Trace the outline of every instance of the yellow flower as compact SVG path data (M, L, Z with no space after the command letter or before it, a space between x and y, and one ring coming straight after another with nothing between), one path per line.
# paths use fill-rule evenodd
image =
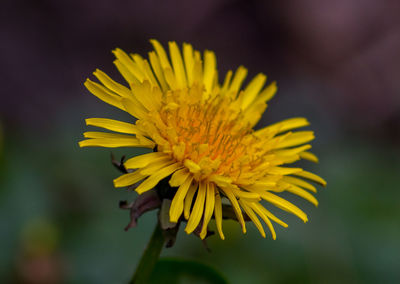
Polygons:
M151 40L154 50L149 53L149 61L136 54L127 54L119 48L113 51L116 57L114 63L130 87L117 83L100 70L93 72L101 84L88 80L84 83L89 91L105 102L127 112L135 118L128 123L105 118L86 118L86 124L121 133L85 132L84 137L89 139L79 142L80 147L94 146L107 147L141 147L153 149L155 151L128 159L124 165L129 172L114 180L115 187L125 187L141 182L135 189L140 194L152 189L162 180L169 177L169 184L175 192L169 214L171 222L178 222L182 215L187 221L185 231L189 234L201 225L201 238L205 238L210 220L214 216L220 237L224 239L222 228L222 205L230 202L245 234L244 212L254 223L264 238L265 233L259 217L266 223L274 240L276 236L271 220L283 226L288 226L260 204L261 199L292 214L307 222L307 215L296 206L275 193L285 191L295 194L317 205L317 201L310 192L316 192L316 188L304 179L325 185L325 181L316 175L296 167L282 167L301 159L317 162L316 156L308 151L311 147L308 142L314 139L313 131L290 131L310 124L305 118L287 119L254 132L253 127L258 122L277 88L275 82L265 87L266 75L258 74L245 88L241 88L248 71L243 67L239 67L234 74L229 70L221 86L218 82L215 53L206 50L202 55L189 44L183 44L182 55L176 42L169 42L169 56L157 40Z

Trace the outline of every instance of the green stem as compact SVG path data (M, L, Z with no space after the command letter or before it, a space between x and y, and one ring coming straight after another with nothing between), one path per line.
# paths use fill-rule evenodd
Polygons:
M145 284L149 283L150 276L158 260L160 254L165 242L165 239L161 228L158 222L156 227L146 248L140 260L136 270L129 284Z

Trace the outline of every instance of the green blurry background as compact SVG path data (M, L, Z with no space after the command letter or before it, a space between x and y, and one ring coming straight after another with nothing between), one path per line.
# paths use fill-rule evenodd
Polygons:
M296 197L287 196L308 213L310 222L305 224L289 214L275 210L290 226L286 229L276 226L278 237L274 242L269 236L264 240L250 223L247 235L242 235L238 224L232 221L224 223L225 242L214 236L209 239L210 253L206 251L198 238L180 231L175 247L163 251L162 256L198 261L213 266L231 283L400 283L400 195L398 178L400 170L400 38L399 3L392 1L365 1L361 7L356 0L326 1L308 0L290 4L268 1L109 1L17 1L2 2L0 22L1 43L0 64L1 83L0 128L0 283L126 283L131 276L156 222L155 211L140 218L138 227L127 232L122 230L129 220L128 212L118 209L119 200L134 200L136 193L113 189L112 180L120 174L110 164L110 149L79 149L77 142L82 138L85 117L109 117L129 121L129 116L100 101L83 88L83 82L97 67L121 81L113 67L111 50L116 47L144 55L151 49L148 39L157 37L165 46L169 40L192 43L198 50L210 49L216 51L220 75L242 64L249 68L250 77L261 71L278 82L279 89L258 127L290 117L303 116L310 120L317 137L313 144L313 150L320 158L320 164L303 164L310 170L324 177L328 182L327 188L320 188L317 197L320 202L318 209ZM132 148L112 150L116 156L137 154Z

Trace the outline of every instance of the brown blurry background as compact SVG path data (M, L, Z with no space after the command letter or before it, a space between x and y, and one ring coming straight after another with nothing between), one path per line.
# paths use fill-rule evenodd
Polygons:
M305 166L327 179L328 187L317 194L320 204L318 209L296 198L291 198L308 213L310 221L305 225L286 213L279 213L290 225L288 229L278 228L278 240L262 239L254 229L242 236L236 223L226 222L227 240L221 242L216 236L210 240L211 255L195 237L181 233L175 247L164 251L162 255L198 260L216 267L231 283L400 283L400 195L398 179L400 166L400 1L349 0L327 1L308 0L288 2L282 1L207 0L201 1L104 1L6 1L2 0L0 12L0 71L1 89L0 112L0 278L11 283L125 283L132 273L154 225L155 215L151 213L141 219L137 228L127 232L122 231L128 220L128 213L118 209L118 200L135 199L135 194L113 189L112 181L119 173L110 165L108 149L79 149L77 143L82 137L85 117L107 117L128 120L128 116L98 100L84 88L83 83L97 67L122 82L113 65L112 49L119 47L145 56L151 49L148 39L156 38L165 45L172 40L191 43L199 50L210 49L216 51L220 78L228 70L243 65L249 69L249 78L261 71L278 82L279 90L258 127L297 115L307 117L317 137L313 146L321 161L318 165ZM135 150L124 149L112 151L117 155L134 154Z

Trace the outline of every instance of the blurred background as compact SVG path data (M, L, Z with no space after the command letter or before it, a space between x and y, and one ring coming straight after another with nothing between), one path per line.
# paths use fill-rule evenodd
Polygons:
M277 227L278 240L263 239L252 226L244 238L236 222L225 222L226 241L211 236L208 243L212 253L207 252L198 238L181 232L174 247L163 251L162 256L199 261L214 266L231 283L400 283L400 108L400 2L387 0L294 1L290 5L285 1L212 0L194 1L181 0L113 1L100 0L38 1L2 0L0 14L0 71L1 85L0 118L0 277L2 283L126 283L132 274L155 224L155 212L148 213L139 220L138 227L127 232L122 231L129 219L128 212L118 209L119 200L134 200L136 193L113 189L112 180L120 174L110 164L110 150L97 148L79 149L77 142L82 139L85 117L108 117L129 121L128 115L100 101L84 88L83 83L97 67L122 82L113 65L112 49L119 47L145 56L151 49L148 39L156 38L166 45L169 40L192 43L199 50L209 49L216 51L220 75L241 65L248 67L250 78L261 71L277 82L279 89L258 127L290 117L303 116L310 120L317 136L312 149L320 158L319 165L308 164L307 168L328 180L328 187L320 189L317 195L320 205L316 208L300 199L288 197L310 215L307 225L282 211L277 214L290 224L287 229ZM112 150L116 156L136 154L135 149Z

